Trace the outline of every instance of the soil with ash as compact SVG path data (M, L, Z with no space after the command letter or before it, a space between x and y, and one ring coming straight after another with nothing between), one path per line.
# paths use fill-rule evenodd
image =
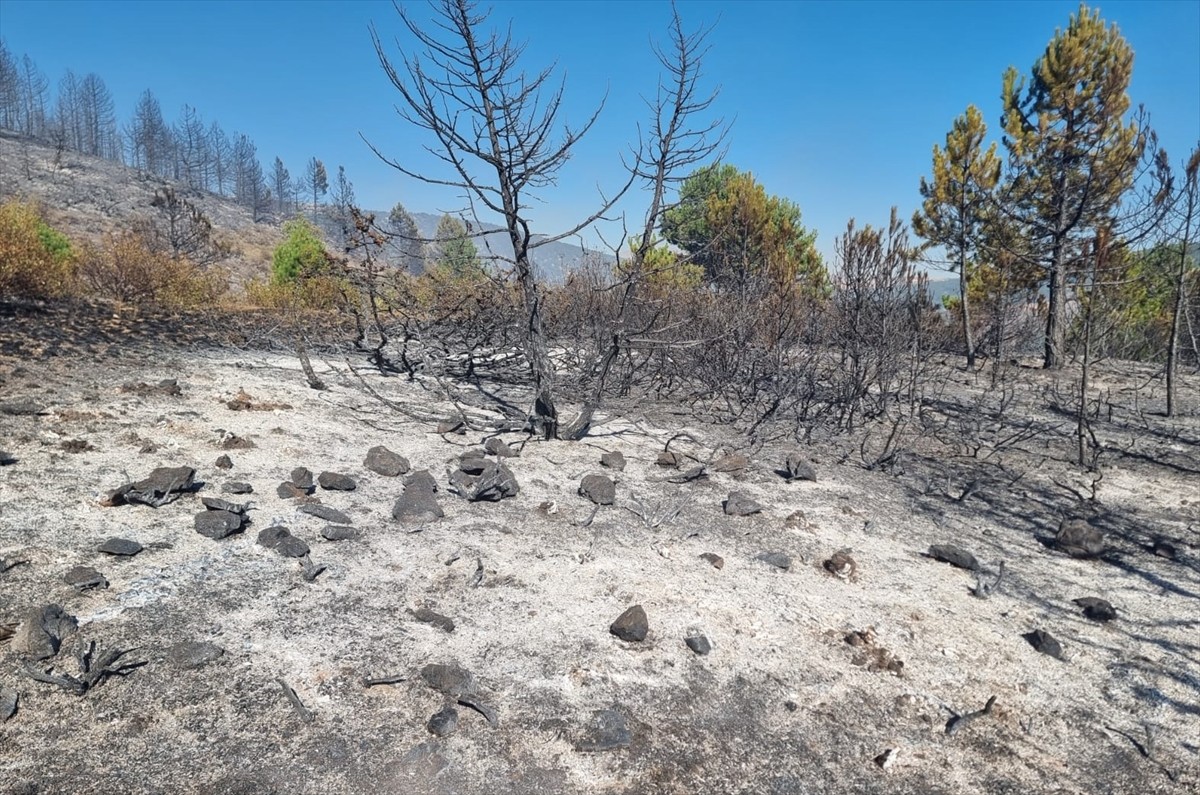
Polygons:
M268 319L153 315L84 307L6 306L0 312L0 793L365 793L1187 793L1200 786L1200 418L1129 420L1129 447L1114 446L1098 488L1046 439L1062 418L1031 412L1029 424L1047 423L1000 471L970 452L942 458L914 447L881 470L866 469L835 442L801 448L780 442L751 447L725 427L670 424L668 406L629 408L603 416L583 442L542 442L519 432L438 433L438 419L458 416L434 384L370 372L352 352L316 348L312 361L327 390L310 390L283 332ZM163 466L195 469L157 508L113 496ZM1061 520L1082 519L1103 533L1106 550L1096 558L1072 557L1054 545ZM235 524L245 525L220 540L197 532L197 514L223 509ZM950 545L973 557L980 572L939 560L929 547ZM1116 616L1094 621L1074 599L1106 599ZM141 545L136 554L107 554L99 548L114 537ZM734 516L723 509L733 495L763 510ZM1058 657L1026 640L1040 632L1058 642ZM612 479L615 494L596 497L593 474ZM969 376L964 390L988 391L984 376ZM1056 376L1028 372L1029 391ZM347 360L382 398L368 395ZM474 424L500 415L470 409Z

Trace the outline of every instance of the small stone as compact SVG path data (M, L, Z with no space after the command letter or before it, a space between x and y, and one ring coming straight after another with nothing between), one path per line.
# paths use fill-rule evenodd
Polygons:
M229 455L225 454L221 454L215 461L215 465L218 469L229 470L233 468L233 463Z
M11 641L11 647L16 653L36 659L47 659L57 654L65 636L76 631L77 627L76 619L63 611L56 603L28 610Z
M796 712L799 707L797 703L793 700L788 699L784 703L785 708L790 712Z
M458 723L458 711L451 706L448 705L433 715L429 720L426 727L429 732L435 736L439 737L443 737L452 733L456 730Z
M498 437L490 437L485 443L484 447L487 453L495 456L499 458L515 457L519 454L503 440Z
M757 559L774 567L786 571L790 569L792 562L789 556L781 552L762 552Z
M292 499L307 496L308 490L297 488L293 483L286 481L280 483L277 489L277 495L282 499Z
M677 468L682 462L683 458L679 454L669 451L664 451L658 454L656 461L656 465L666 468Z
M698 655L703 656L709 654L712 649L711 643L705 635L697 632L689 635L685 638L685 642L689 649Z
M0 690L0 723L5 722L17 713L19 701L19 696L17 691L13 690Z
M357 487L356 482L348 475L326 471L321 473L318 478L318 482L322 489L328 490L347 491L354 491Z
M184 492L193 489L195 470L190 467L182 466L180 467L162 467L154 469L147 478L124 487L118 491L124 502L145 504L156 508L175 500ZM117 500L113 504L121 504Z
M436 432L441 435L454 434L460 435L465 434L466 430L465 424L461 420L455 419L445 419L438 423Z
M473 676L470 672L456 664L428 664L422 668L421 673L422 679L433 689L455 698L464 695L470 695L476 692L477 686Z
M784 526L788 528L797 529L806 529L808 526L808 520L806 514L803 510L796 510L785 519Z
M742 492L734 491L729 494L723 504L724 514L731 516L746 516L761 512L764 509L762 505Z
M489 467L490 462L488 461L486 451L479 449L465 451L461 456L459 466L460 471L469 475L476 476L482 475Z
M578 490L579 494L586 497L598 505L614 505L616 492L615 483L605 475L591 474L583 478Z
M787 481L816 481L817 477L815 469L800 453L796 452L787 455L783 468L779 472Z
M514 497L519 491L519 486L512 472L502 463L469 457L464 457L458 470L450 474L450 490L471 502L486 501L494 502L510 497Z
M98 547L98 551L115 556L130 557L135 555L142 551L144 547L140 543L128 539L116 538L114 537L107 540Z
M1072 600L1074 604L1083 608L1083 615L1090 620L1101 622L1113 621L1117 616L1115 608L1107 600L1096 597L1083 597Z
M290 481L296 488L309 492L314 488L314 477L312 472L304 467L297 467L292 470L290 474Z
M8 466L16 463L17 459L10 453L0 449L0 466Z
M948 544L930 545L928 556L936 560L947 563L959 568L972 571L979 571L980 567L975 557L968 552L956 546Z
M731 453L719 458L711 464L709 468L714 472L729 473L743 473L750 465L750 460L747 456L737 453Z
M408 611L417 621L434 626L448 633L453 633L455 626L453 620L448 617L426 608L417 608L419 609Z
M227 481L222 486L222 492L236 495L253 493L253 488L251 484L239 481Z
M334 525L327 525L321 532L322 537L330 541L357 540L361 535L361 531L354 527Z
M208 497L203 497L201 501L205 508L211 511L222 511L239 515L244 516L250 508L247 504L235 503L218 498Z
M874 763L883 770L888 770L894 765L899 754L898 750L893 748L889 748L874 758Z
M80 591L96 588L102 589L107 588L109 584L105 577L94 568L83 566L76 566L64 575L64 582Z
M392 517L398 521L414 523L425 523L434 521L443 517L444 513L434 494L436 486L431 475L423 470L406 479L406 484L402 493L393 504Z
M1150 550L1153 555L1171 560L1177 560L1178 552L1174 544L1164 539L1156 539L1154 543L1150 546Z
M194 528L197 533L215 540L223 539L241 530L245 522L244 517L240 514L218 510L206 510L196 514L194 518Z
M352 520L349 516L342 512L329 506L316 503L307 503L299 506L298 511L311 515L334 524L348 525L352 524Z
M176 644L168 649L167 658L174 666L186 670L198 669L221 658L225 652L221 647L209 642L190 641Z
M574 746L578 752L601 752L629 746L633 739L626 717L615 710L607 709L594 712L589 724L575 741Z
M285 557L301 558L308 554L310 550L307 543L291 534L285 526L275 525L263 529L258 536L257 543L269 549L273 549Z
M698 557L708 562L715 568L719 570L723 568L725 563L724 559L715 553L707 552L702 554Z
M600 464L605 467L619 471L624 471L626 464L626 459L620 451L612 451L602 454L600 460Z
M1048 632L1039 629L1022 635L1037 651L1060 660L1064 659L1061 644Z
M408 473L410 469L410 462L404 457L383 446L371 447L363 462L364 468L386 477L395 477Z
M244 449L251 449L256 447L255 443L248 438L242 437L235 434L230 434L224 438L220 444L221 449L227 450Z
M1055 537L1055 546L1059 549L1072 557L1079 558L1094 558L1104 553L1105 547L1104 537L1102 532L1085 521L1077 519L1067 519L1062 521Z
M855 575L857 568L857 564L846 550L842 550L835 553L823 563L823 568L828 572L842 579L850 579Z
M648 619L642 605L634 605L622 613L610 627L610 633L624 641L631 642L639 642L644 641L648 633Z

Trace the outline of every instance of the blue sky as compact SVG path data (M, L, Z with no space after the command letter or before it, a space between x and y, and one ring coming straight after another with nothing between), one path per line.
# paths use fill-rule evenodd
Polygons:
M919 203L918 182L930 167L931 149L970 102L978 105L995 133L1002 73L1011 64L1025 73L1078 6L1072 0L1029 2L685 2L678 4L687 28L715 24L705 70L707 85L722 90L712 112L732 121L726 161L755 174L768 190L797 202L827 258L850 216L862 223L884 223L894 203L907 218ZM463 206L456 197L414 182L378 161L358 136L362 133L386 153L420 168L429 162L420 147L430 141L404 125L392 109L397 96L378 65L367 30L373 20L393 55L412 43L389 2L36 2L0 0L0 34L15 55L29 54L54 85L66 69L99 74L112 90L122 122L144 88L155 92L170 122L186 102L231 132L247 132L267 167L278 154L295 175L314 154L333 171L344 164L362 205L385 210L399 200L412 210L434 212ZM516 39L528 41L525 64L531 72L553 62L567 81L563 120L579 124L607 94L601 119L534 212L535 232L556 233L593 208L597 193L620 185L620 156L633 142L659 74L649 41L664 39L671 13L667 2L526 2L494 2L492 21L512 24ZM1161 141L1177 164L1200 137L1200 1L1097 3L1107 21L1117 24L1136 52L1131 99L1146 105ZM638 226L645 197L636 193L622 203L632 227ZM419 18L429 14L423 3L408 4Z

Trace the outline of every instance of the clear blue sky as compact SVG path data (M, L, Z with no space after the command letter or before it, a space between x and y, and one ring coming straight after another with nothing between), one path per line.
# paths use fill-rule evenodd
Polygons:
M917 181L929 170L931 149L970 102L979 105L993 131L998 121L1001 75L1010 64L1026 73L1054 33L1079 6L1072 0L1029 2L681 2L679 7L688 28L716 23L705 68L708 85L722 88L714 112L733 121L726 161L754 173L769 191L797 201L825 256L850 217L883 224L893 203L908 217L919 202ZM455 198L412 181L377 161L358 136L362 133L390 155L422 168L424 139L394 116L396 95L380 69L367 34L372 20L395 55L394 39L412 45L389 2L39 2L0 0L0 34L17 57L29 53L54 85L66 69L101 75L114 95L122 124L144 88L155 92L170 122L186 102L230 132L245 132L253 138L266 168L279 154L295 176L314 154L331 169L344 164L362 205L385 210L399 200L412 210L433 212L462 206ZM516 38L528 40L525 63L532 72L554 61L568 83L563 119L578 124L607 92L607 104L599 122L535 213L535 232L555 233L592 208L597 188L610 190L620 183L618 157L634 141L636 124L646 119L641 97L652 94L658 73L648 42L663 39L671 16L667 2L495 2L492 21L512 24ZM1146 106L1163 143L1177 164L1200 137L1200 1L1098 2L1106 20L1117 24L1136 52L1131 99ZM637 194L622 204L635 227L646 198ZM408 4L419 17L428 15L424 3Z

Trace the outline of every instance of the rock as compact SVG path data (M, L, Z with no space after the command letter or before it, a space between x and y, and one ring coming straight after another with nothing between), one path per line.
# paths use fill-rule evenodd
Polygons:
M699 632L688 635L685 639L685 643L689 649L698 655L703 656L709 654L712 649L712 644L704 634Z
M725 562L722 557L714 553L707 552L702 554L698 557L708 562L715 568L719 570L723 568Z
M713 472L730 473L743 473L750 465L750 460L747 456L737 453L730 453L719 458L708 466Z
M1083 608L1083 615L1088 619L1099 622L1106 622L1114 620L1117 616L1115 608L1107 600L1096 597L1081 597L1083 598L1072 599L1073 603Z
M426 608L417 608L419 609L408 611L417 621L437 627L448 633L454 632L455 627L453 620L448 617Z
M669 451L663 451L657 456L656 465L667 468L677 468L683 462L683 457L676 453Z
M262 529L258 536L257 543L286 557L300 558L308 554L310 550L306 542L292 535L288 529L280 524Z
M98 551L104 553L116 556L129 557L133 556L142 551L144 547L138 542L127 539L118 538L114 537L107 540L98 547Z
M787 455L783 468L777 472L788 481L817 481L815 468L798 451Z
M410 471L410 462L404 457L383 446L374 446L368 452L363 463L364 468L381 475L389 477L394 477L406 474Z
M244 517L250 508L249 504L235 503L218 498L208 497L202 497L201 502L209 511L222 511L235 514Z
M175 667L186 670L194 670L202 667L221 658L225 653L224 649L210 642L189 641L178 643L170 647L167 653L167 659Z
M0 414L4 414L12 416L34 416L41 415L46 413L45 408L29 399L20 399L0 402Z
M431 493L436 493L439 489L436 479L432 475L428 470L418 470L407 476L403 482L405 488L412 487L417 487L426 490Z
M176 500L183 493L192 489L194 485L195 469L182 465L181 467L160 467L152 471L148 477L118 490L124 502L145 504L156 508ZM113 504L121 504L118 500Z
M17 459L10 453L0 449L0 466L8 466L16 463Z
M466 433L466 427L462 420L450 418L443 420L438 423L436 432L441 435L453 434L462 435Z
M120 391L124 393L132 393L142 397L157 396L165 396L174 397L181 396L182 392L176 379L162 379L155 386L142 382L128 382L121 385Z
M486 452L499 458L517 457L518 453L503 440L498 437L490 437L485 443L484 447Z
M312 472L304 467L297 467L292 470L290 474L290 481L296 488L310 493L314 487L314 477Z
M514 496L520 491L514 475L505 465L498 462L472 458L466 458L460 463L460 468L450 475L450 490L471 502L486 501L495 501Z
M842 579L851 579L856 573L857 567L856 563L847 550L839 550L823 563L823 568L828 572Z
M474 694L477 690L477 686L473 676L470 672L456 664L428 664L421 669L421 677L431 688L454 698L464 695Z
M452 733L456 730L458 723L458 711L448 704L441 710L434 714L429 720L426 727L429 732L435 736L439 737L443 737Z
M784 527L794 529L806 529L808 526L808 520L806 514L803 510L796 510L785 519Z
M401 522L420 523L432 522L443 517L444 513L434 494L437 485L428 471L422 470L406 478L404 490L395 502L392 511L393 518Z
M107 588L109 584L105 577L94 568L83 566L76 566L64 575L64 582L80 591L96 588L102 589Z
M1060 660L1064 660L1061 644L1048 632L1040 629L1025 633L1023 636L1037 651Z
M303 513L311 515L334 524L349 525L353 523L351 518L344 513L329 506L316 503L307 503L299 506L298 510Z
M893 748L888 748L883 752L876 756L873 761L881 769L887 771L894 765L899 754L898 750Z
M216 459L215 464L216 468L224 470L229 470L233 468L233 463L230 457L226 454L222 454Z
M1178 552L1176 546L1169 541L1160 538L1155 540L1154 543L1149 546L1149 550L1153 555L1171 560L1176 560L1178 556ZM0 463L3 463L1 456Z
M241 530L245 522L245 518L240 514L219 510L206 510L196 514L194 518L194 528L197 533L215 540L223 539Z
M624 471L626 464L626 459L620 451L611 451L603 454L600 459L600 464L605 467L619 471Z
M282 499L292 499L307 496L308 490L297 488L293 483L286 481L280 483L277 489L277 495Z
M1074 558L1093 558L1102 554L1105 550L1104 536L1102 532L1085 521L1078 519L1065 519L1061 523L1053 544L1059 549Z
M321 532L322 537L330 541L356 540L361 537L361 531L354 527L334 525L327 525Z
M629 746L633 740L626 717L615 710L607 709L594 712L588 725L577 738L574 744L576 750L582 752L601 752Z
M615 484L608 476L597 474L590 474L583 478L578 489L579 494L586 497L598 505L612 505L615 501Z
M227 481L222 486L222 492L237 495L253 493L253 488L251 484L239 481Z
M235 434L230 434L224 438L220 444L221 449L227 450L244 449L251 449L256 447L255 443L248 438L242 437Z
M0 723L5 722L17 713L19 701L19 696L16 690L0 690Z
M936 560L950 564L956 567L971 571L980 571L980 565L973 555L958 547L950 544L941 544L929 546L928 556Z
M11 647L14 652L35 659L47 659L57 654L64 637L76 631L78 623L74 617L64 612L57 603L44 606L27 611L11 641Z
M761 504L743 493L738 491L734 491L729 494L727 498L723 503L724 514L731 516L746 516L761 512L764 508Z
M642 605L634 605L622 613L610 626L610 633L624 641L633 642L639 642L644 641L648 633L648 619Z
M792 562L791 557L781 552L764 552L757 556L757 559L779 569L786 571L790 569Z
M350 476L340 473L325 471L320 474L318 478L318 482L322 489L328 490L345 491L352 491L357 488L357 484Z

